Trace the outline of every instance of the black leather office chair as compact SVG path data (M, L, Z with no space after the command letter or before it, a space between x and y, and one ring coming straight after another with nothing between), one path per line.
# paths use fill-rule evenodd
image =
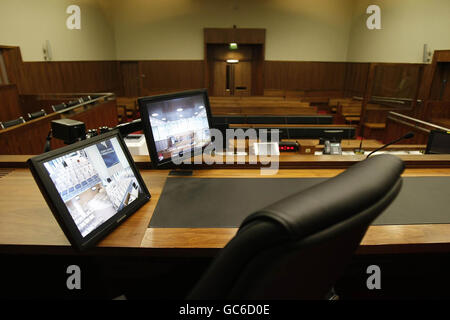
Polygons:
M393 201L399 192L402 184L401 174L404 168L403 162L397 157L390 155L379 155L360 162L339 175L326 181L276 203L247 217L241 225L237 234L219 254L190 294L187 299L324 299L346 267L372 221Z
M0 127L1 129L5 129L19 124L25 123L25 121L23 117L20 117L20 118L4 122L0 122Z

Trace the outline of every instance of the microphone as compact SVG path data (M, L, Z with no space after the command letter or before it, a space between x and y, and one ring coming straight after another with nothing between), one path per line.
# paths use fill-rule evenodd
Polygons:
M354 153L357 154L364 155L364 150L362 149L362 145L364 138L364 136L362 136L361 139L359 147L360 148L354 149Z
M370 153L368 155L366 158L367 159L371 155L376 152L385 148L400 141L404 139L409 139L413 137L414 137L414 132L408 132L408 133L401 137L386 144L381 147L374 150Z

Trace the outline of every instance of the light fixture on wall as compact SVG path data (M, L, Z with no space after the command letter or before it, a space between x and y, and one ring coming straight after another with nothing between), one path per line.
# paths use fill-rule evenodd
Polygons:
M238 44L236 43L229 43L229 49L232 50L237 50L238 48Z
M239 60L235 59L227 59L226 62L232 64L240 63L239 62Z

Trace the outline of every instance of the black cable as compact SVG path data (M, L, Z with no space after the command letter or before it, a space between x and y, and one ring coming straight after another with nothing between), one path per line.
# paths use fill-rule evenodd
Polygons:
M46 141L44 148L44 153L49 151L51 150L51 146L50 144L52 137L52 130L50 130L47 136Z

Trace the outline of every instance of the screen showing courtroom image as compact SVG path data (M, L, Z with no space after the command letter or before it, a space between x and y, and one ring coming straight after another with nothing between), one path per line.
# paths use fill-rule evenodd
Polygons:
M203 96L202 94L189 97L178 98L164 101L149 103L147 105L152 131L155 142L158 158L160 161L170 159L174 156L180 156L193 150L200 149L209 144L211 140L207 115Z
M82 236L86 236L136 199L140 192L140 186L117 139L115 137L43 163L59 194Z

